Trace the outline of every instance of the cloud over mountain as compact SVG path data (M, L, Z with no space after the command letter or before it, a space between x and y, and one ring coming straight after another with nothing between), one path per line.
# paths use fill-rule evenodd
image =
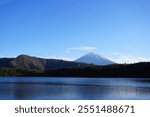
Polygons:
M64 52L66 53L70 53L72 51L93 51L97 50L97 48L92 46L83 46L79 47L69 48Z

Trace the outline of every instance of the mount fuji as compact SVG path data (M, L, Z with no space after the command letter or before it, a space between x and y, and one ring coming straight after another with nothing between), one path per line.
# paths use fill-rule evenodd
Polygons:
M100 65L106 65L115 64L115 62L114 62L99 55L95 53L91 53L93 52L89 53L75 60L75 62L79 62L91 64Z

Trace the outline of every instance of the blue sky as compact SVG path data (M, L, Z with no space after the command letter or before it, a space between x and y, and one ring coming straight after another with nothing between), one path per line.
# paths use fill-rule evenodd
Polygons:
M91 51L96 52L114 61L122 63L126 62L149 61L150 57L149 47L150 41L150 0L0 0L0 58L5 56L10 57L14 57L20 54L28 54L34 56L46 57L51 58L60 58L70 60L77 58Z

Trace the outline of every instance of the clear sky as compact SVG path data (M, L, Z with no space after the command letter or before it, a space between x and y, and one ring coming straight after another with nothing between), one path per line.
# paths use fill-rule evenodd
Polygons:
M104 56L116 62L127 62L146 61L150 60L150 0L0 0L0 58L5 56L10 57L14 57L20 54L26 54L34 56L58 58L72 60L81 56L91 51L99 53Z

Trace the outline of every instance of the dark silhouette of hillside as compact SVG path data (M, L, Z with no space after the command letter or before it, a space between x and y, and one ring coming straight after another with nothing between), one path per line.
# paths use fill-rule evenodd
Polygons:
M69 68L58 68L46 70L35 70L29 69L11 68L0 68L0 76L36 76L53 77L98 77L96 78L105 77L119 77L140 78L150 78L150 62L142 62L144 63L128 64L118 64L103 66L97 66L91 65L85 66L81 66Z
M49 76L66 77L132 77L150 78L150 62L142 62L144 63L128 64L119 64L104 66L88 66L84 67L68 68L52 70L45 71L43 74L45 76Z
M11 67L11 66L10 62L14 59L12 58L0 58L0 68L7 67Z

